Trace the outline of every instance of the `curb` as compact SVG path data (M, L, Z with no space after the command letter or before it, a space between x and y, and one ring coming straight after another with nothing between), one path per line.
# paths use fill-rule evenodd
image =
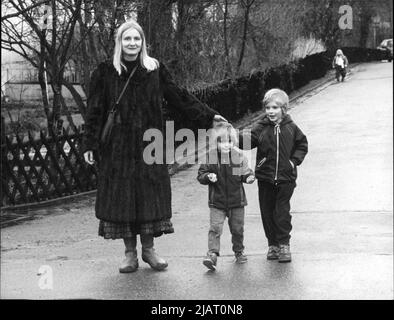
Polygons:
M93 190L84 192L63 197L56 198L43 201L34 203L22 204L19 205L2 207L1 210L1 214L10 212L19 213L24 214L22 213L27 213L27 211L31 209L35 209L44 208L54 204L61 203L67 203L71 202L76 199L85 197L90 196L96 193L96 189ZM3 222L2 221L1 226L3 226Z

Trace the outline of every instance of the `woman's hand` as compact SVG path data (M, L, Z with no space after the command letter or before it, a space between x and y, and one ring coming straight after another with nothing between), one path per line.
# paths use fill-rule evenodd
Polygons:
M219 115L215 115L213 119L213 123L212 127L216 127L214 126L219 122L228 122L225 118Z
M90 165L93 165L95 162L93 155L93 151L86 151L84 154L84 158L85 162L86 162Z

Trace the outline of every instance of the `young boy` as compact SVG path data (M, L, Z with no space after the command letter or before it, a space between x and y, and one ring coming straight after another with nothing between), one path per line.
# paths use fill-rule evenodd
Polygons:
M237 141L237 135L230 123L220 122L213 130L212 140L215 145L214 157L209 157L208 164L202 164L199 169L197 178L200 183L205 185L209 185L209 199L208 203L210 210L210 227L208 235L208 252L206 258L202 261L206 267L212 270L216 270L217 258L220 253L220 237L222 233L224 221L227 215L232 239L233 249L237 263L243 263L247 262L247 258L243 253L244 247L243 243L244 221L244 208L247 204L243 183L251 183L255 180L253 172L248 166L246 159L239 150L234 149L234 145Z
M257 147L257 153L255 174L258 182L260 210L265 234L268 240L268 250L267 259L282 262L291 262L291 255L289 242L291 229L290 200L296 186L297 168L302 162L308 151L308 145L307 138L287 114L289 99L286 93L279 89L271 89L264 95L263 105L266 115L253 126L250 135L240 134L241 147L245 147L246 139L250 139L249 144L252 148Z

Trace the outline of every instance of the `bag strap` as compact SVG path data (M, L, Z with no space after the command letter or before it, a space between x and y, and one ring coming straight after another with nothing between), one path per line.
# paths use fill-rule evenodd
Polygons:
M110 111L112 112L116 111L120 101L130 81L130 80L135 72L138 66L138 62L137 65L134 67L129 76L126 83L123 88L122 91L119 96L112 110Z

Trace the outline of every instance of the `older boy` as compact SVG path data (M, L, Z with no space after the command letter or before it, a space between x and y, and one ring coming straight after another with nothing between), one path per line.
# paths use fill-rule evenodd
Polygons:
M264 95L263 105L266 115L254 125L250 135L240 135L241 147L246 145L245 139L251 139L248 144L252 148L257 147L257 154L255 174L258 180L259 198L261 216L269 247L267 255L267 260L277 260L281 262L291 262L291 256L289 240L292 228L290 210L290 199L296 186L297 168L302 162L308 151L308 145L307 138L287 114L289 99L286 93L279 89L271 89Z

